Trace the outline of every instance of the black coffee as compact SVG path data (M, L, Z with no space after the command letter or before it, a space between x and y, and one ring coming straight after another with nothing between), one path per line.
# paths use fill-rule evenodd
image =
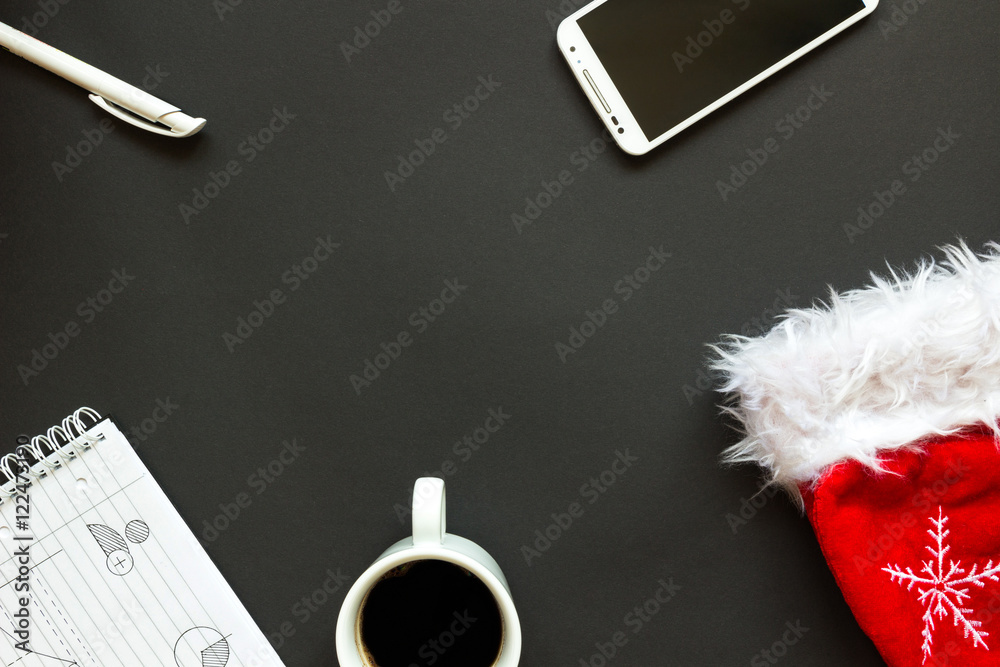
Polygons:
M493 665L500 651L503 635L502 623L496 601L486 585L477 577L458 565L438 560L421 560L402 565L385 574L372 588L362 607L360 621L362 648L376 667L489 667Z

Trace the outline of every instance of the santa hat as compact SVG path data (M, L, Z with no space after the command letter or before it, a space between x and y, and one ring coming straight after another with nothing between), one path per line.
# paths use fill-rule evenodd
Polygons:
M769 483L789 490L806 511L826 559L857 620L891 667L1000 665L1000 325L1000 244L993 243L978 257L964 245L944 248L944 261L923 261L913 272L873 278L871 287L832 295L826 305L789 311L770 332L759 338L732 336L714 349L729 401L723 408L740 421L746 437L723 454L727 463L756 462L767 472Z

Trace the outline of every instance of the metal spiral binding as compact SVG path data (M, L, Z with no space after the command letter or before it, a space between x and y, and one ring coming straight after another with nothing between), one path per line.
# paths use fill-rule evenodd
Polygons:
M40 479L80 455L103 438L87 434L88 429L101 420L100 414L89 407L81 407L58 424L48 429L45 434L32 437L28 443L18 445L14 452L0 457L0 489L0 504L14 496L19 462L28 461L27 475L34 480ZM94 420L88 425L87 420Z

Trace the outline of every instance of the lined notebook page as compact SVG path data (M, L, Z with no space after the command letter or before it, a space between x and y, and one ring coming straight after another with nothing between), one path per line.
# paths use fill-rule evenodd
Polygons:
M6 499L0 507L0 608L0 659L5 666L31 667L104 666L230 667L281 666L282 662L115 424L107 417L86 432L103 439L71 460L54 453L48 460L63 464L30 484L30 510L27 531L17 525L15 501ZM19 592L17 548L29 545L28 592ZM23 598L27 599L30 638L25 652L16 633ZM16 536L33 536L32 541L16 541Z

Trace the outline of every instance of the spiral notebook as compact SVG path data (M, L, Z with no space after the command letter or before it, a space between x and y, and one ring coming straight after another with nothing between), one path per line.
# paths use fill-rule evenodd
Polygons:
M84 407L47 432L0 459L0 475L8 476L0 491L0 659L4 666L32 667L109 666L227 667L282 666L280 659L112 420Z

